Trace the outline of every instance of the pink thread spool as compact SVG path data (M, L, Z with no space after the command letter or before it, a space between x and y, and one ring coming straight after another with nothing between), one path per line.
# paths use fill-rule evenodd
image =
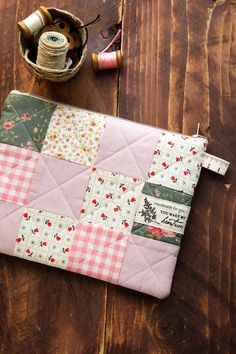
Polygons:
M109 69L119 69L122 67L123 63L123 57L120 50L116 51L108 52L107 51L112 45L120 36L121 32L121 30L119 30L111 42L107 47L97 54L96 53L92 53L92 63L94 71L104 70Z
M96 71L110 69L120 69L122 66L123 60L122 55L120 49L119 51L107 52L101 52L97 54L96 53L92 53L92 59L93 69Z

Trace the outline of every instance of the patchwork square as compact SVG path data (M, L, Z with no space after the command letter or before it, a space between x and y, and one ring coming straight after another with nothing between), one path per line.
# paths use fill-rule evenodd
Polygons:
M80 212L82 221L99 224L105 227L120 231L127 232L131 230L141 191L143 186L143 182L136 178L122 175L94 168L93 167L83 206Z
M77 225L71 252L70 253L67 269L71 271L76 272L113 283L117 283L126 247L129 237L129 235L109 229L99 225L79 222Z
M80 210L82 207L84 198L90 175L90 171L87 167L67 161L40 154L38 160L32 185L27 204L29 207L47 211L54 214L57 214L76 219L80 218Z
M87 166L91 166L94 162L97 155L106 122L106 116L96 113L92 113L84 110L69 106L62 105L58 105L53 114L43 145L42 152L44 154L73 162Z
M71 251L71 248L76 227L76 221L73 219L57 215L43 211L30 208L25 208L23 213L20 227L16 241L13 255L18 257L61 268L66 268L68 262L68 258Z
M154 152L158 140L161 136L161 131L154 128L135 123L118 117L113 117L109 116L107 120L106 127L98 154L96 160L96 167L104 170L115 171L120 174L134 176L140 179L146 179L148 175L149 170L153 157L153 150Z
M184 192L193 196L200 174L203 160L203 152L205 151L207 144L207 140L202 137L190 137L169 132L162 132L161 137L157 140L157 144L153 154L153 159L150 167L149 174L150 182Z
M131 234L127 244L126 250L119 277L118 284L125 287L149 294L162 299L166 298L170 292L175 267L180 247L179 246L163 242L156 241Z
M2 144L0 144L0 200L16 203L22 205L26 204L35 171L36 165L38 158L38 154L32 150L23 149L13 146Z
M20 147L29 148L40 152L52 114L56 106L54 103L28 95L23 95L13 91L9 95L4 102L3 110L0 121L0 142Z

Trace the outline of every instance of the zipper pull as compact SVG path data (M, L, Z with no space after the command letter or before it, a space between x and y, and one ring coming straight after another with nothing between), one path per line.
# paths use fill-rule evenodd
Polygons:
M207 138L199 134L200 128L200 123L198 123L197 128L197 130L196 134L192 135L192 137L197 138L198 137L205 138L205 139Z
M225 175L230 164L229 162L218 157L210 154L206 152L204 152L203 155L202 167L212 171L221 175ZM200 135L199 133L200 129L200 123L198 123L197 127L197 131L195 135L192 136L196 138L199 137L207 139L205 137Z

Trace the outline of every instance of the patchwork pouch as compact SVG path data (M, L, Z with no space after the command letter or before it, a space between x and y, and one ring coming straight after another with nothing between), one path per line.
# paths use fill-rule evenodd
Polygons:
M224 175L229 163L206 153L207 139L199 135L191 137L128 121L120 118L92 112L16 91L12 91L4 102L0 123L0 252L87 275L161 298L165 298L170 292L172 280L181 242L190 210L192 199L203 166Z

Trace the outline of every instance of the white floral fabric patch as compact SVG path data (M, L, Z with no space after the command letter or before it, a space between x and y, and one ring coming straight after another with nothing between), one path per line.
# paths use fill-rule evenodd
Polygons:
M207 140L201 137L189 137L178 134L167 132L162 132L161 138L157 141L157 145L154 154L152 163L149 172L149 181L155 184L171 188L188 194L193 195L199 178L203 160L203 155L207 145Z
M76 227L76 221L70 218L65 217L30 208L25 208L22 219L13 254L18 257L61 268L66 269L67 264L72 245Z
M42 151L41 152L47 155L66 160L87 166L91 166L95 160L98 152L102 136L106 123L106 116L100 114L87 111L73 107L64 105L58 105L55 110L52 116L43 145Z
M122 175L99 169L93 168L92 171L83 206L80 212L82 221L94 223L119 231L129 232L131 230L140 195L144 184L142 181L136 178Z

